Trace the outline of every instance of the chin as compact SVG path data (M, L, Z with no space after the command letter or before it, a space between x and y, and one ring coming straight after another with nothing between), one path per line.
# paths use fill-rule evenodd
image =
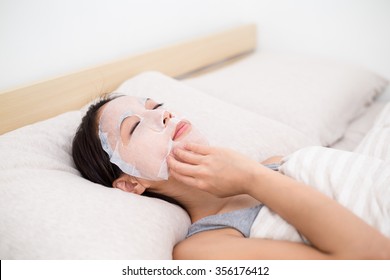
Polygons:
M179 141L173 143L174 147L182 147L187 143L193 143L205 145L208 145L209 143L206 137L200 132L195 128L192 125L191 130L184 138Z

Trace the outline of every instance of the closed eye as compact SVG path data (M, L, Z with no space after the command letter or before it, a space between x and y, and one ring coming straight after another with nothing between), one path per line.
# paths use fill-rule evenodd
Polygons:
M132 135L137 126L140 124L140 121L139 121L135 123L130 132L130 135Z
M151 109L154 110L158 108L163 106L165 104L162 103L160 103L156 105Z
M139 121L135 123L134 123L133 127L131 129L129 134L132 135L135 130L140 123L140 121ZM158 108L163 106L163 103L158 103L160 104L156 104L154 107L153 106L151 110L153 110L158 109ZM150 100L149 98L148 100Z

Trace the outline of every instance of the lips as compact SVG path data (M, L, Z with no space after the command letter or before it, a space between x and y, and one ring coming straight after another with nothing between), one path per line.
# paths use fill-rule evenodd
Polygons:
M184 121L180 121L176 126L176 128L174 134L172 138L173 141L175 141L182 137L188 130L189 132L190 124L188 122Z

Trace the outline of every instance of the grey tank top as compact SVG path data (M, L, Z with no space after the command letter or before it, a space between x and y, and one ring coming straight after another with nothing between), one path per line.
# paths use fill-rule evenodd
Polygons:
M257 216L260 210L263 205L260 204L253 207L241 209L221 214L213 215L205 217L197 221L190 226L188 231L187 238L194 234L205 231L210 230L228 228L233 228L237 230L242 233L245 237L249 237L251 228L253 223Z
M260 204L250 208L241 209L234 211L221 214L213 215L205 217L192 224L189 228L188 233L186 237L187 238L196 233L205 231L210 230L226 228L233 228L237 230L242 233L245 237L249 237L251 228L253 223L257 216L260 210L263 205ZM273 163L271 164L265 164L263 165L277 172L281 164L277 163Z

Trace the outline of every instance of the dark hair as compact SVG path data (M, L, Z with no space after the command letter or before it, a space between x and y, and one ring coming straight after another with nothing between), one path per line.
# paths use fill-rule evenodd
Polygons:
M77 168L83 177L91 181L111 188L113 181L119 177L123 172L115 165L111 163L108 154L103 149L98 135L97 116L100 108L107 103L116 97L104 97L96 103L91 105L83 118L78 128L72 143L72 153L73 159Z
M83 177L93 182L109 187L113 187L112 184L123 173L118 166L110 162L108 154L103 150L98 133L98 125L97 116L101 107L119 96L112 97L106 96L90 106L87 112L83 118L76 132L72 145L72 154L75 165ZM155 193L146 190L143 195L151 197L158 198L183 207L174 199L164 195Z

